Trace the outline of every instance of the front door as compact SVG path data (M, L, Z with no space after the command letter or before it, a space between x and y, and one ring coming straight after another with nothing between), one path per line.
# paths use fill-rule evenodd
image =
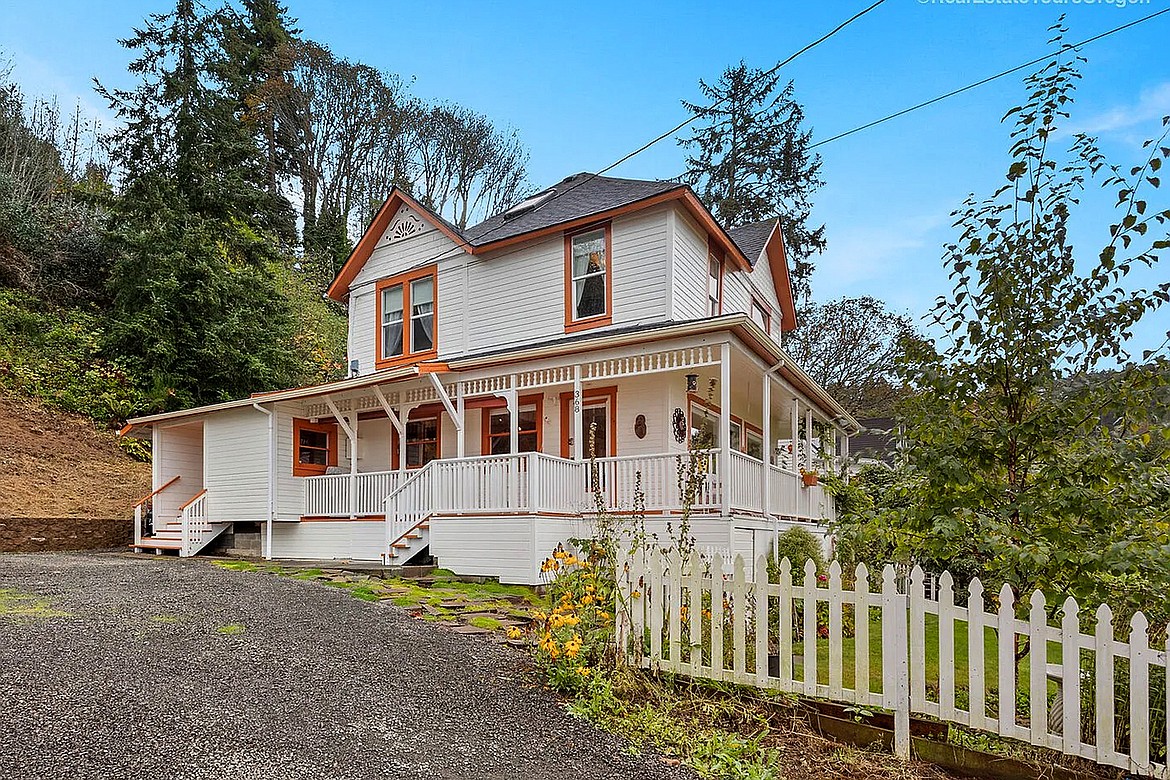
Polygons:
M582 419L582 445L581 450L584 458L616 456L616 432L615 428L617 395L615 387L584 389L581 407ZM561 398L561 457L571 458L574 451L573 440L573 393L562 393Z

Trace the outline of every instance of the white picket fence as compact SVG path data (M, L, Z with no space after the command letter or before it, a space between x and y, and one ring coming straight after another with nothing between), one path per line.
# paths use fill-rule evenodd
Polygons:
M858 565L852 587L845 587L837 562L820 578L809 561L801 582L794 582L787 558L770 583L765 555L748 568L743 559L692 555L685 564L658 552L640 552L632 557L622 596L629 608L618 620L618 645L632 663L681 675L795 693L861 707L883 708L894 713L896 754L910 756L909 715L920 715L1041 746L1143 776L1170 778L1166 762L1168 744L1166 665L1170 647L1150 648L1147 619L1139 612L1131 620L1127 642L1115 639L1112 610L1104 604L1093 613L1094 633L1081 633L1081 610L1072 598L1065 600L1054 625L1043 593L1032 593L1026 621L1017 617L1012 589L1005 584L989 611L981 583L973 580L960 604L949 572L938 577L938 600L926 598L924 573L916 566L907 580L887 564L874 584L865 565ZM1016 651L1026 641L1030 649L1023 663L1016 664Z

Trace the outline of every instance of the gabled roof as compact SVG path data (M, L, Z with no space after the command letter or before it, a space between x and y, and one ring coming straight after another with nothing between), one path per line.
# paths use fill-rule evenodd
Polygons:
M775 218L774 218L734 228L728 231L731 237L747 258L753 267L761 256L770 237L777 226L779 221Z
M730 235L747 258L753 268L761 257L767 257L777 297L781 305L781 331L786 332L796 327L795 307L785 247L778 217L731 229Z
M795 327L795 313L786 254L778 219L765 220L726 231L716 220L688 186L674 182L625 179L580 173L567 178L540 194L549 196L542 201L535 195L536 206L513 215L506 211L469 228L461 230L399 188L393 189L327 291L327 296L341 303L347 297L349 288L401 206L406 205L429 221L460 248L470 254L480 254L520 242L602 221L672 200L678 201L705 230L734 263L746 272L766 255L781 308L781 331L788 331Z

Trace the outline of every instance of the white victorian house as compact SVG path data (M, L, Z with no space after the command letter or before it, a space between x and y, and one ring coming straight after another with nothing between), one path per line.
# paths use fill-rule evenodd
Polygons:
M798 523L814 528L833 517L833 500L801 473L823 470L819 454L839 451L831 440L856 432L858 423L783 352L782 338L796 324L784 247L776 220L726 231L685 185L579 174L480 224L461 231L401 192L393 191L327 292L348 306L350 379L131 420L123 432L153 437L153 535L135 537L136 549L195 554L222 533L254 541L265 559L364 559L394 565L431 559L457 573L496 576L505 582L536 583L541 562L557 544L582 535L599 496L609 512L631 512L639 481L649 530L659 530L682 509L677 468L697 430L709 433L708 467L691 517L698 546L755 554L776 528Z

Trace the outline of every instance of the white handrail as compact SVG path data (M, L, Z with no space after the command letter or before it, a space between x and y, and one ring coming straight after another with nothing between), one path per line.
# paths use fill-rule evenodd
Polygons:
M305 494L304 515L314 517L341 517L378 515L384 511L384 500L405 478L402 471L379 471L375 472L359 472L352 476L348 473L323 475L304 478ZM351 482L354 487L354 494L350 492Z
M183 505L181 513L181 540L180 557L188 557L194 554L202 544L196 545L196 541L202 542L204 536L210 533L211 529L206 512L206 504L207 490L205 489Z

